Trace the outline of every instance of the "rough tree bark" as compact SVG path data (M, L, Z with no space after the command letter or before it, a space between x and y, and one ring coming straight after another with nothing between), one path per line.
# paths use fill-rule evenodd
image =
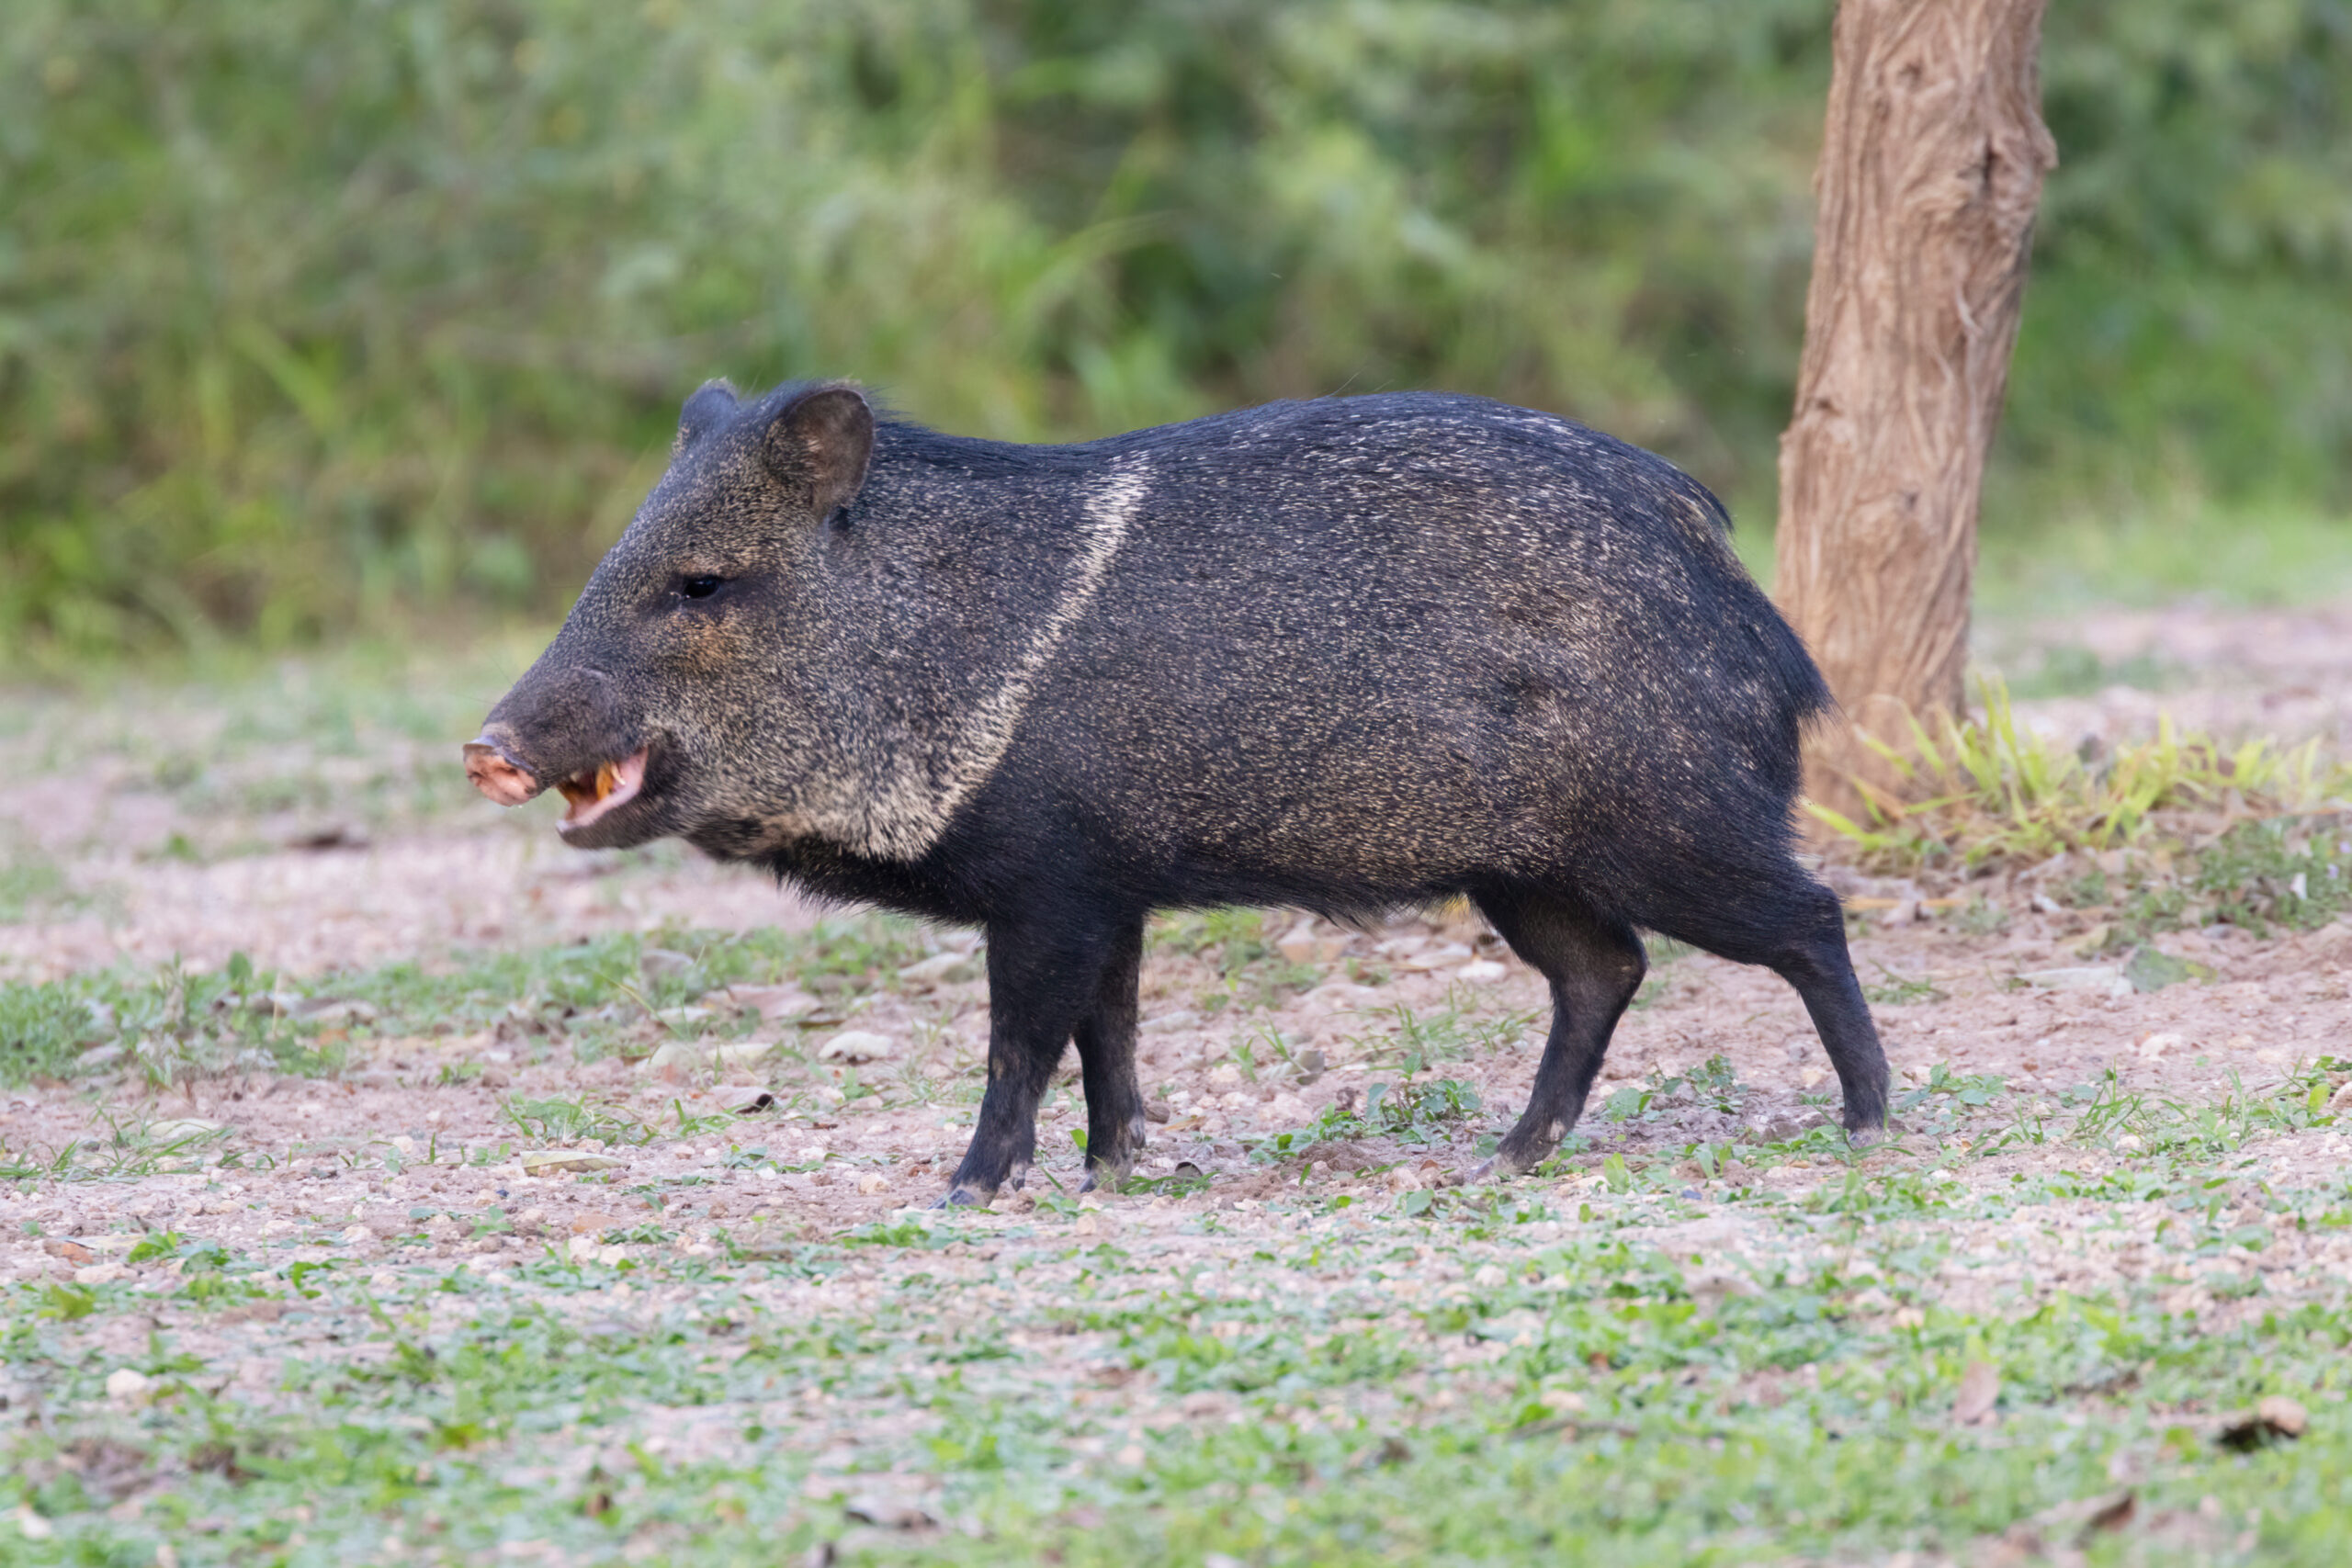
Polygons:
M1781 447L1776 587L1784 609L1813 651L1844 712L1808 749L1807 788L1814 800L1851 814L1860 802L1854 780L1892 791L1897 782L1857 732L1897 742L1909 732L1906 716L1960 709L1981 480L2016 337L2038 196L2056 151L2039 112L2038 48L2045 0L1839 0L1833 28L1833 66L1823 150L1816 175L1816 243L1794 413Z

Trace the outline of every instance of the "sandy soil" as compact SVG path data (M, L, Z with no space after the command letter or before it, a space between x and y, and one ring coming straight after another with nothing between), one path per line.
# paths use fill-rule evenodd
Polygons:
M1998 628L1980 637L1981 650L1998 667L2031 673L2052 650L2094 655L2109 671L2125 670L2147 684L2112 684L2094 694L2019 703L2020 716L2044 734L2064 739L2096 734L2107 741L2142 739L2154 732L2159 713L2169 715L2183 730L2211 732L2228 739L2267 735L2297 741L2317 738L2331 753L2343 754L2352 742L2352 605L2257 612L2229 611L2190 604L2160 610L2099 609L2063 622Z
M802 930L817 917L812 907L762 877L670 850L650 856L575 852L547 838L495 830L495 825L352 847L275 851L205 863L89 857L74 868L88 908L39 922L0 926L0 978L45 979L126 961L149 964L177 958L209 970L242 950L262 966L295 976L362 968L458 947L554 945L614 930L650 931L673 924L731 931L766 926Z
M127 1202L119 1186L61 1191L37 1218L52 1235L108 1228L126 1213L160 1227L203 1216L206 1234L291 1235L311 1214L337 1231L402 1226L409 1202L459 1198L542 1215L557 1235L634 1223L606 1211L603 1190L502 1164L491 1169L423 1166L429 1147L449 1162L520 1139L500 1107L511 1097L585 1096L655 1121L746 1105L769 1079L752 1068L683 1073L616 1059L578 1062L561 1043L479 1036L372 1040L340 1080L242 1078L200 1081L146 1102L120 1083L97 1105L82 1084L11 1091L0 1134L16 1148L55 1147L100 1127L96 1112L213 1119L233 1129L232 1146L279 1160L277 1171L224 1179L229 1193L193 1213L174 1194L193 1179L155 1179ZM2191 939L2218 978L2143 995L2013 984L2015 976L2082 967L2043 916L2000 938L1969 938L1925 924L1862 935L1855 944L1863 971L1930 980L1945 998L1875 1008L1898 1084L1923 1081L1937 1064L2052 1096L2113 1070L2124 1087L2201 1099L2281 1077L2295 1064L2352 1049L2352 926L2265 943ZM1254 1176L1236 1140L1300 1127L1371 1082L1394 1079L1393 1010L1516 1022L1502 1045L1435 1063L1430 1071L1473 1083L1489 1109L1522 1105L1539 1053L1544 987L1523 965L1470 959L1367 987L1337 977L1242 1025L1322 1053L1329 1069L1306 1084L1271 1061L1253 1083L1230 1059L1235 1027L1196 1018L1183 1003L1207 976L1197 960L1165 954L1148 966L1142 1059L1148 1091L1171 1102L1143 1170L1155 1175L1185 1159L1232 1179L1227 1196L1259 1196L1297 1178L1289 1168ZM944 1093L932 1104L866 1113L859 1103L784 1119L755 1113L728 1133L618 1149L628 1179L697 1176L672 1222L763 1220L820 1232L936 1198L970 1128L970 1103ZM1597 1150L1731 1139L1818 1120L1836 1083L1794 995L1772 975L1694 954L1662 966L1663 987L1622 1024L1596 1095L1679 1075L1720 1053L1747 1093L1735 1113L1695 1104L1632 1129L1589 1120ZM860 1031L936 1042L928 1058L896 1071L966 1077L983 1053L987 1013L978 984L877 998L853 1021ZM1046 1109L1040 1145L1073 1190L1081 1174L1066 1131L1083 1122L1082 1102L1067 1082ZM1344 940L1369 959L1385 947L1444 950L1454 932L1415 921ZM1419 1153L1374 1141L1320 1151L1331 1181ZM768 1146L780 1174L726 1167L729 1144ZM486 1079L443 1082L445 1065L488 1064ZM397 1177L381 1168L391 1155L411 1168Z

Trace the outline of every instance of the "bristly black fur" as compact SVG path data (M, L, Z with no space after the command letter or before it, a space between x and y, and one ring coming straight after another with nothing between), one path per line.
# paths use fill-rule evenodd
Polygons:
M1885 1063L1847 957L1838 903L1792 859L1801 731L1830 699L1802 644L1736 560L1721 502L1659 457L1565 420L1472 398L1420 393L1275 404L1073 446L1024 446L946 435L873 412L854 388L799 382L745 401L715 386L689 400L673 467L595 575L555 644L494 712L486 736L544 781L646 747L644 795L571 836L601 845L679 834L719 857L755 861L813 892L987 929L992 1002L989 1091L955 1194L981 1200L1028 1165L1036 1098L1073 1038L1087 1077L1096 1174L1122 1175L1142 1144L1131 1034L1143 921L1155 908L1287 904L1345 919L1466 895L1554 987L1555 1020L1532 1102L1496 1159L1506 1173L1538 1164L1577 1119L1614 1023L1642 978L1641 928L1780 971L1800 990L1839 1071L1851 1130L1883 1121Z

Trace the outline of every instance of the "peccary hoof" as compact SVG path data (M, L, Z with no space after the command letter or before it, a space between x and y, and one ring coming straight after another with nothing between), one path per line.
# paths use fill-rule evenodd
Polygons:
M933 1210L967 1207L987 1208L991 1201L992 1195L985 1194L966 1187L955 1187L931 1206Z

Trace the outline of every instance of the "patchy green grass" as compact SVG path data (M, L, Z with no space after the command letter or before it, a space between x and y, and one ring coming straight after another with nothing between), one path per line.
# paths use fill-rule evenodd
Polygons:
M489 1136L468 1135L465 1188L490 1190L513 1147L576 1141L665 1160L582 1179L608 1215L573 1236L532 1228L521 1202L409 1188L373 1254L312 1191L311 1163L397 1172L404 1155L324 1140L254 1153L160 1117L122 1120L62 1148L0 1148L0 1185L24 1199L102 1194L119 1278L61 1253L0 1291L0 1563L794 1562L828 1542L842 1562L1256 1563L1926 1562L2081 1547L2092 1562L2335 1562L2346 1526L2347 1187L2344 1128L2329 1107L2352 1062L2326 1056L2278 1079L2169 1098L2110 1078L2042 1091L1942 1065L1898 1089L1894 1136L1865 1156L1804 1119L1750 1125L1759 1096L1709 1043L1607 1095L1540 1176L1496 1190L1432 1189L1424 1173L1475 1158L1516 1110L1476 1087L1484 1056L1531 1050L1538 1019L1473 990L1355 1016L1334 1049L1362 1077L1322 1078L1321 1054L1256 1013L1318 976L1282 956L1262 913L1161 921L1154 947L1187 956L1182 1003L1227 1017L1219 1041L1246 1082L1362 1086L1302 1128L1253 1134L1102 1201L1047 1190L1023 1213L865 1213L829 1236L706 1206L824 1169L783 1122L969 1099L973 1071L937 1080L921 1056L834 1077L784 1056L765 1125L596 1087L515 1090ZM557 949L446 954L297 982L243 964L132 969L0 989L0 1081L334 1071L385 1041L499 1036L521 1063L639 1055L666 1041L739 1039L758 1026L711 999L726 985L794 982L841 1016L928 951L919 926L868 919L799 932L615 934ZM2229 828L2168 864L2086 858L2055 895L2121 929L2149 887L2177 890L2123 940L2221 918L2275 932L2339 912L2334 828L2317 813ZM292 1230L233 1246L199 1206L133 1220L144 1191L215 1195L267 1161L294 1173L266 1202ZM175 790L198 791L332 716L317 708L226 735ZM2234 1416L2274 1395L2308 1407L2301 1438L2229 1445ZM1953 979L1904 964L1867 976L1875 1002L1929 1009ZM1315 1173L1316 1148L1370 1142L1379 1181ZM1067 1175L1078 1095L1061 1086L1046 1138ZM1992 1369L1989 1418L1963 1425L1954 1410L1972 1367ZM1660 943L1642 1006L1698 983ZM507 1250L435 1261L432 1236L501 1237ZM1989 934L2010 912L1981 900L1953 920ZM687 1139L709 1145L699 1168L665 1161Z
M199 973L176 964L119 970L48 982L0 981L0 1084L68 1078L134 1066L157 1084L251 1068L300 1074L324 1071L341 1064L354 1037L462 1035L504 1028L523 1039L562 1033L584 1059L617 1051L637 1055L668 1037L733 1039L752 1030L753 1015L702 1004L712 991L733 984L796 982L820 997L836 998L898 986L898 971L924 953L922 928L909 920L870 916L828 922L803 931L615 933L563 947L458 953L437 964L409 960L362 972L289 979L235 957L219 972Z
M0 751L16 777L75 776L101 790L169 803L169 827L160 840L126 846L144 856L206 860L281 847L288 838L334 831L350 837L397 831L474 807L477 799L456 763L457 749L543 640L527 632L472 639L458 651L356 644L300 661L270 662L222 649L174 670L74 688L0 688ZM37 875L40 858L24 852L17 860ZM9 875L0 870L0 900L6 899Z
M1193 1007L1207 1014L1266 1009L1317 984L1324 976L1315 966L1287 962L1276 949L1272 921L1283 918L1283 912L1238 908L1163 915L1154 919L1147 936L1151 950L1179 953L1200 959L1210 969L1211 980L1193 997Z
M2069 852L2098 853L2139 847L2164 854L2199 843L2243 820L2336 811L2352 794L2352 769L2322 757L2317 739L2291 749L2260 739L2230 748L2207 736L2182 736L2163 717L2155 738L2101 756L2064 750L2018 723L2006 685L1989 678L1979 688L1981 716L1914 720L1906 736L1876 738L1870 744L1901 779L1901 799L1860 781L1867 797L1859 820L1815 803L1807 809L1845 840L1866 869L1903 874L1927 869L1962 872L2032 864Z
M2160 933L2220 924L2236 926L2261 939L2277 930L2312 931L2352 909L2352 819L2333 814L2278 817L2232 824L2203 847L2177 854L2126 857L2113 874L2096 863L2062 886L2063 902L2102 918L2086 946L2093 952L2154 951L2146 946Z
M294 1016L301 998L277 988L277 978L239 959L216 974L197 974L176 964L40 983L0 981L0 1084L64 1078L133 1066L159 1084L197 1073L249 1070L314 1072L332 1065L334 1054L318 1042L324 1024Z
M846 1562L1121 1563L1580 1561L1670 1563L1959 1553L1996 1541L2086 1545L2097 1562L2333 1562L2352 1522L2352 1430L2341 1417L2352 1322L2342 1287L2258 1268L2283 1238L2352 1226L2345 1184L2278 1179L2249 1146L2283 1136L2335 1138L2310 1079L2218 1106L2155 1105L2095 1084L2041 1128L2086 1154L2137 1136L2142 1146L2108 1170L2000 1179L1969 1154L1846 1156L1817 1141L1745 1150L1748 1177L1688 1201L1672 1155L1618 1156L1593 1170L1570 1214L1541 1183L1319 1215L1310 1204L1193 1210L1152 1225L1148 1207L1043 1205L1033 1214L908 1214L822 1241L689 1259L650 1225L606 1235L629 1254L612 1266L546 1254L502 1275L232 1254L196 1235L151 1235L133 1281L8 1286L0 1377L45 1413L1 1438L0 1562L146 1563L166 1541L181 1563L527 1561L722 1563L789 1561L829 1540ZM2106 1226L2149 1236L2159 1260L2145 1279L2095 1290L2037 1284L2050 1254L1971 1304L1953 1302L1964 1243ZM1905 1105L1999 1112L2000 1085L1938 1075ZM1747 1227L1739 1249L1702 1255L1658 1228L1712 1211ZM2299 1440L2234 1432L2237 1414L2284 1394L2311 1413ZM1990 1368L1984 1419L1957 1418L1964 1376ZM2166 1298L2193 1279L2210 1304L2188 1311Z
M2352 587L2352 532L2346 529L2341 507L2237 502L2182 491L2154 506L2117 493L2087 507L2033 513L2030 525L1987 516L1974 608L1986 620L2060 619L2096 607L2166 605L2191 598L2234 605L2306 605L2334 602ZM2020 686L2018 695L2065 695L2115 684L2160 686L2170 673L2163 665L2133 660L2098 666L2078 653L2030 673L2035 691Z
M2157 692L2178 682L2188 672L2145 653L2112 662L2079 645L2061 644L2044 649L2036 661L2009 676L2007 683L2011 695L2022 700L2092 695L2118 685Z
M69 900L69 889L63 870L51 857L31 847L11 843L6 836L0 836L0 923L13 923L52 909Z

